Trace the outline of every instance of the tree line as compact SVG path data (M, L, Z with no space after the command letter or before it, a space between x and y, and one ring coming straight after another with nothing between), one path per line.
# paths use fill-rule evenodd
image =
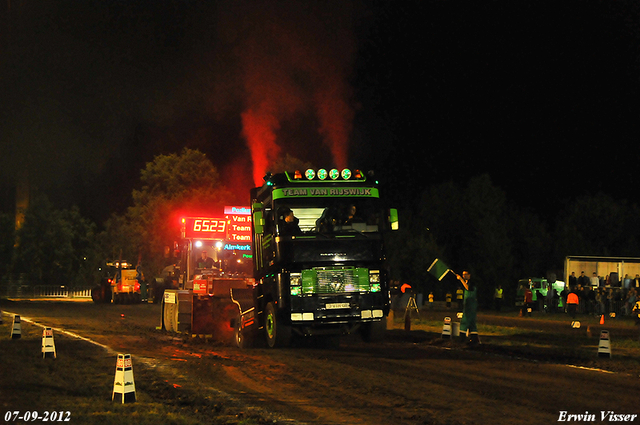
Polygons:
M466 268L479 283L479 298L485 305L490 302L495 285L502 285L507 298L514 297L518 279L545 275L550 271L561 270L565 255L635 256L639 253L640 227L637 218L640 211L637 205L616 200L603 193L579 198L555 207L555 214L548 223L533 212L512 205L502 190L495 186L487 174L472 178L466 185L450 182L427 186L416 200L399 208L401 229L388 235L387 250L392 278L425 293L432 292L441 300L446 292L455 292L457 282L451 274L440 283L426 271L435 258L441 259L459 274ZM0 214L0 277L23 275L27 281L44 284L77 285L93 285L100 278L99 268L107 260L125 259L130 262L140 262L147 276L155 276L168 264L173 262L173 244L180 240L180 217L186 213L207 215L225 205L246 203L247 194L232 193L224 187L217 170L206 155L196 150L185 149L179 153L157 156L141 170L138 187L131 193L131 204L124 213L112 215L98 232L98 226L82 216L76 207L58 211L43 195L33 199L27 209L22 227L15 231L15 217L10 214ZM286 158L277 168L309 166L294 158Z
M389 244L389 256L393 275L403 283L409 283L420 291L443 297L446 292L455 292L457 281L451 273L440 283L426 271L433 260L438 257L459 274L466 268L479 285L479 300L485 306L490 304L496 286L501 285L509 302L514 299L518 280L531 277L545 277L554 272L560 280L565 256L572 255L612 256L638 256L640 236L639 207L624 200L616 200L603 193L582 196L553 207L555 211L550 220L542 220L538 214L510 203L504 191L494 185L487 174L471 178L466 185L448 182L432 186L424 190L418 200L408 208L404 208L399 232L391 237Z

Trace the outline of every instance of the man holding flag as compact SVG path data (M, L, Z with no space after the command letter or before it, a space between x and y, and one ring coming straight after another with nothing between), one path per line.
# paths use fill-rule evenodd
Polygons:
M460 332L467 332L468 339L467 342L470 346L475 346L479 344L477 325L477 288L475 284L471 279L471 274L467 271L463 271L462 276L456 274L457 279L461 282L465 290L464 293L463 314L460 325Z
M463 314L460 324L460 331L467 333L468 339L467 341L470 346L475 346L479 344L479 340L477 326L477 288L474 282L471 281L471 274L467 271L463 271L462 276L455 273L444 264L444 262L436 258L427 271L441 281L450 272L454 273L458 279L462 284L464 288L463 307L462 306Z

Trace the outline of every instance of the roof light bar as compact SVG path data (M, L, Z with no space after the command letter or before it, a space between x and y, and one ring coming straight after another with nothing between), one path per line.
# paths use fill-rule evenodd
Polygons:
M334 168L328 171L324 168L316 170L309 168L304 171L304 173L300 170L295 170L292 174L286 173L290 181L305 181L319 180L323 181L327 179L334 180L365 180L364 174L359 170L352 170L347 168L340 170ZM270 182L270 174L264 177L268 185Z

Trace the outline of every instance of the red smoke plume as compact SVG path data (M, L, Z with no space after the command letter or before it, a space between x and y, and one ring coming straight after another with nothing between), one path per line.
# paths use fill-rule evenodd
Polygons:
M321 138L332 154L335 167L346 167L348 162L348 145L354 114L350 102L350 89L346 82L355 48L351 32L351 8L342 4L347 2L266 2L243 3L243 11L234 10L235 16L242 16L233 34L236 52L240 59L244 93L244 111L241 115L243 128L242 133L252 153L254 183L259 187L263 182L262 177L277 158L282 149L297 145L313 143L313 135L304 140L291 140L291 135L278 133L285 121L308 126L313 131L317 131L315 138ZM315 115L317 124L310 124L308 119L298 123L297 118ZM316 158L299 158L310 162Z
M241 114L243 128L242 133L247 141L251 153L251 157L253 164L253 178L256 186L261 186L263 181L262 179L271 163L275 160L280 149L276 143L276 138L275 131L279 128L279 124L275 116L264 111L260 110L249 109Z

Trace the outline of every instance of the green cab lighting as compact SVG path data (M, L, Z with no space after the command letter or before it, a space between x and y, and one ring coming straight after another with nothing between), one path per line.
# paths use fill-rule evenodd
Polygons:
M308 180L313 180L315 177L315 171L312 169L308 169L305 171L305 175Z

